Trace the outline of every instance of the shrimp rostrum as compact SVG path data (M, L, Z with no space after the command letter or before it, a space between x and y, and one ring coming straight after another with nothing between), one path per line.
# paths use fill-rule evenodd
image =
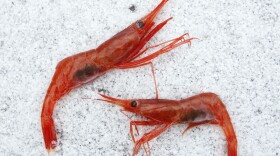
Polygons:
M151 154L150 153L150 147L148 143L151 140L157 137L171 126L175 124L182 123L187 123L187 127L182 134L183 134L191 128L204 124L211 124L220 126L222 128L227 140L228 156L237 156L237 140L233 126L229 115L227 111L225 106L221 100L216 94L212 93L204 93L177 101L176 100L156 99L140 99L126 100L114 98L105 95L99 94L105 99L97 99L99 100L109 102L109 103L123 107L123 110L137 114L143 116L147 118L147 120L141 121L130 121L130 131L132 139L135 143L133 151L133 156L137 154L141 146L143 146L147 155ZM149 132L145 133L140 139L136 141L134 136L133 129L134 125L139 135L138 130L136 126L140 126L157 126ZM148 144L148 150L144 145Z
M154 75L153 65L151 60L162 54L167 52L179 46L190 42L193 38L185 38L189 34L184 34L178 37L154 46L144 48L147 42L160 30L164 27L171 18L168 19L155 26L154 19L163 6L169 0L162 0L160 4L151 12L147 15L133 23L129 26L115 35L111 38L103 43L95 49L80 53L66 58L59 62L45 97L41 115L41 121L44 140L46 148L49 151L55 148L57 144L57 140L54 122L52 117L55 105L59 99L75 88L79 87L81 85L91 81L113 69L122 69L133 68L145 65L151 65L153 74ZM149 49L153 48L158 46L162 46L153 53L140 59L136 59ZM154 76L154 82L156 83Z

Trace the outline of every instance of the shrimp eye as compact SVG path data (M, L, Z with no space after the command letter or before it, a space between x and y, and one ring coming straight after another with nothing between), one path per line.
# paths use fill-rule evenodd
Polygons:
M139 21L136 22L136 24L138 28L142 28L144 26L144 22L139 20Z
M131 107L137 107L138 104L137 101L132 101L131 103Z

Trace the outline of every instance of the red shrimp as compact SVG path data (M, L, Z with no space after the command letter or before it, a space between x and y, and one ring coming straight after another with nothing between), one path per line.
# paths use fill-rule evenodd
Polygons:
M212 93L204 93L177 101L176 100L156 99L138 99L126 100L114 98L105 95L99 94L105 99L97 99L103 101L104 101L123 107L123 111L131 112L145 117L147 118L147 120L141 121L130 121L130 132L132 139L135 143L132 156L136 155L140 149L143 144L143 146L147 155L151 154L150 153L150 147L148 142L158 136L166 130L171 126L175 124L182 123L187 123L188 125L182 134L182 135L191 128L204 124L208 124L219 125L223 130L227 140L228 156L237 156L237 140L233 126L229 115L227 111L225 106L221 100L216 94ZM157 126L149 132L145 133L139 140L135 141L133 130L134 125L139 135L138 130L136 126L140 126ZM148 144L148 150L146 150L145 144Z
M162 54L167 52L179 46L190 42L193 38L189 38L185 39L186 34L179 37L157 45L149 47L143 49L146 43L160 30L164 27L171 18L169 18L154 27L155 24L153 20L168 0L162 0L160 4L151 12L147 15L133 23L132 24L103 43L95 49L83 52L66 58L59 62L45 97L41 115L41 122L45 146L48 152L55 148L57 144L57 139L54 122L52 117L55 105L59 99L73 89L78 87L81 85L93 80L109 71L113 69L122 69L133 68L145 65L151 65L155 84L156 84L153 67L151 60ZM147 56L137 60L134 60L146 51L151 48L159 46L162 45L160 49L153 53Z

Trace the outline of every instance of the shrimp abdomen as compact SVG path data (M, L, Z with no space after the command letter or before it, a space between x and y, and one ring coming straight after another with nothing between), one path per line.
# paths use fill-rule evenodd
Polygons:
M192 102L187 103L188 107L193 107L198 110L203 110L203 111L207 110L207 113L211 113L213 117L213 119L209 118L210 119L205 119L205 121L209 121L209 123L220 125L223 130L227 140L228 150L228 156L237 156L237 140L233 126L229 115L224 104L221 100L216 94L212 93L203 93L198 95L190 98Z
M56 68L55 74L54 74L50 85L48 89L45 97L43 106L41 114L41 119L42 129L46 147L48 151L53 150L56 146L57 139L56 135L54 122L52 117L54 110L55 105L58 100L63 96L73 89L83 84L88 82L105 73L106 68L98 65L94 62L96 53L95 49L75 55L66 58L59 62Z

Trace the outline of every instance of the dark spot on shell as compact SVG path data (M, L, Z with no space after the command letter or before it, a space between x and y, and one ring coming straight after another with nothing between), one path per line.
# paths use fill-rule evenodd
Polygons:
M138 28L142 28L144 26L144 22L142 21L137 21L136 24Z
M75 78L79 80L80 81L86 80L86 78L92 76L96 73L99 72L100 69L96 66L94 65L87 65L82 69L78 70L75 74Z
M86 66L84 69L85 74L87 75L91 75L94 71L94 70L93 66Z
M137 107L138 104L137 101L132 101L131 103L131 107Z
M82 70L78 70L75 75L75 76L78 80L82 80L84 77L84 71Z
M182 117L182 121L193 121L198 117L205 117L206 115L207 114L203 111L201 110L197 110L191 109Z
M134 12L136 8L135 5L132 5L128 8L133 12Z

